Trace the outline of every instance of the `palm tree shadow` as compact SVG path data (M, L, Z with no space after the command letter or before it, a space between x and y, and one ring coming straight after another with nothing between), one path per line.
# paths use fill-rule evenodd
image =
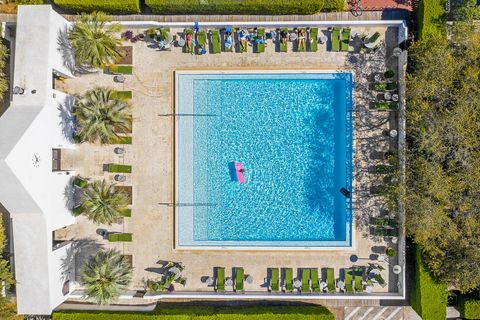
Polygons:
M87 258L102 249L102 244L98 243L94 240L88 239L80 239L72 242L72 244L66 253L65 257L61 259L61 277L62 281L73 279L77 281L79 280L80 269L83 265Z
M74 142L73 139L75 131L75 118L73 114L73 109L74 105L75 97L67 95L63 103L59 104L58 108L60 115L61 122L60 124L62 128L62 133L65 138L68 141L72 143Z
M60 30L58 34L57 42L58 46L57 50L61 53L63 60L63 65L73 74L81 74L94 73L98 70L93 70L85 66L80 66L76 64L75 57L75 52L73 46L69 40L68 35L69 30L66 26L65 28Z

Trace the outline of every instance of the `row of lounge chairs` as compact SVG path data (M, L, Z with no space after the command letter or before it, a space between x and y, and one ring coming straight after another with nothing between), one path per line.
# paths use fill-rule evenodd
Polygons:
M233 288L235 292L243 292L244 290L244 280L245 276L244 269L241 267L235 267L234 270L234 277ZM224 292L225 290L225 284L226 280L225 273L225 268L223 267L219 267L217 268L216 269L216 275L215 277L216 281L215 286L215 290L218 292Z
M337 52L342 51L346 52L349 51L349 45L351 29L349 28L343 28L342 30L338 27L333 27L331 35L332 52L333 51Z

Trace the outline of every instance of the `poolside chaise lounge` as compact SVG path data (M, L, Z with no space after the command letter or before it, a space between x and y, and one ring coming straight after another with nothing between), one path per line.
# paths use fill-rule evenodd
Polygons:
M112 164L108 164L107 167L107 171L111 173L131 173L132 171L132 166L130 165Z
M201 53L202 55L202 48L205 50L207 50L206 46L207 36L206 32L204 31L198 31L197 34L197 38L196 53L200 55Z
M170 34L170 28L160 28L160 33L162 40L166 42L167 41Z
M284 271L284 278L285 276L284 283L284 288L286 292L292 292L293 290L293 269L291 268L285 268Z
M302 271L301 278L302 285L301 286L301 292L304 293L309 293L311 292L310 285L310 269L306 268L305 268L300 271Z
M133 93L132 95L132 91L115 91L112 93L112 97L116 99L123 100L128 100L132 99Z
M186 29L184 30L185 40L185 44L184 49L186 53L188 53L193 54L195 49L195 42L194 38L195 34L193 30L191 29ZM192 44L189 48L188 45L187 36L189 35L193 36L192 37Z
M353 272L351 268L346 268L345 270L344 268L345 276L345 287L344 292L349 293L353 293L353 279L352 274Z
M272 292L278 292L279 290L279 269L277 268L270 268L270 269L269 290Z
M318 49L318 28L316 27L312 28L310 28L308 36L309 50L311 52L316 52Z
M392 110L396 110L398 107L398 103L396 102L391 102L381 101L379 102L375 102L374 107L374 109L381 110L385 110L389 111Z
M397 227L398 225L398 221L389 217L373 217L370 219L370 223L377 226L382 226Z
M327 288L329 293L332 293L336 291L335 283L334 270L333 268L327 268Z
M133 66L129 65L112 65L108 66L106 71L109 73L114 74L120 74L131 75L133 72Z
M223 37L224 49L225 52L233 52L235 45L235 39L233 27L226 27L225 30ZM225 44L227 40L227 33L230 33L231 41L231 46L229 47L225 46Z
M132 234L130 233L109 233L108 236L108 241L111 242L131 242L132 240Z
M287 52L288 45L288 28L281 28L278 33L278 40L279 48L279 52ZM282 43L281 38L282 40L282 33L286 33L287 35L287 39L285 43Z
M225 290L225 268L223 267L217 267L215 271L216 275L216 277L215 290L218 292L224 292Z
M354 275L355 291L356 293L360 293L363 292L363 286L362 282L363 278L363 272L362 268L356 267L353 268Z
M234 285L235 285L234 289L237 293L239 291L243 292L244 290L244 271L243 267L236 267L235 270L235 281Z
M349 52L349 44L351 29L349 28L343 28L342 31L341 51L347 52L348 50Z
M331 39L332 51L338 52L340 49L340 28L338 27L333 27L331 34Z
M313 292L320 292L319 277L319 273L317 268L312 268L310 269L311 287Z
M113 142L113 144L132 144L132 136L118 136L116 141Z
M264 53L265 51L265 40L266 42L265 33L265 29L263 28L258 28L256 33L255 46L255 52L258 53Z
M297 33L297 37L298 36L296 41L297 43L297 52L305 52L307 48L307 33L305 28L299 28ZM304 45L301 49L300 46L300 37L299 35L300 31L303 31L304 37Z
M86 187L88 185L88 181L82 178L77 176L77 178L76 176L73 182L73 185L78 186L76 187L82 188Z
M123 208L125 209L120 209L119 212L121 217L131 217L132 210L129 208Z
M210 31L210 36L212 47L212 53L215 54L221 53L221 44L220 35L219 31L215 29Z

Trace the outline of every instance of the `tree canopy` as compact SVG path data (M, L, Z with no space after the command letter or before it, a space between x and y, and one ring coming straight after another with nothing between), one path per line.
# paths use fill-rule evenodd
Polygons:
M407 215L406 224L407 230L422 247L426 264L436 277L455 286L462 291L467 291L480 286L480 85L480 31L475 29L475 24L468 20L455 23L450 29L448 38L441 35L415 43L409 52L411 60L410 66L412 70L407 76L407 135L408 141L407 160Z

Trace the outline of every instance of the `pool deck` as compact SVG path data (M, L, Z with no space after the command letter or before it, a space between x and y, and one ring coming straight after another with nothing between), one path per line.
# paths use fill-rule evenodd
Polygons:
M372 158L374 151L387 151L392 142L384 133L396 126L389 112L370 111L364 102L365 96L357 92L355 111L354 207L353 212L356 222L353 250L305 251L234 251L226 249L221 251L183 251L174 249L174 208L166 204L174 202L174 118L168 115L173 113L174 94L173 89L174 69L337 69L364 68L360 61L352 63L352 53L326 51L328 44L319 44L317 52L292 52L292 42L288 43L288 53L276 53L270 39L264 53L259 54L253 53L250 45L247 53L229 53L198 55L182 53L180 48L175 47L170 51L159 51L149 47L147 42L123 43L133 46L133 75L126 75L126 81L122 84L113 81L113 76L102 72L87 74L57 83L57 89L73 94L80 94L95 86L113 87L118 90L133 90L133 145L122 145L127 152L123 155L116 155L113 150L119 145L102 146L82 143L75 150L62 150L62 170L72 169L85 178L113 180L113 174L103 172L102 165L108 163L130 164L134 167L126 181L117 185L133 186L132 217L112 226L96 225L83 217L77 218L77 223L55 233L57 239L91 240L106 248L115 248L124 254L132 255L134 269L131 289L142 290L146 279L159 279L163 261L181 262L186 266L182 274L187 278L186 286L175 285L176 291L212 292L213 288L203 282L206 276L213 276L213 268L219 266L226 267L226 276L231 278L231 267L243 266L246 274L253 275L253 284L246 284L245 291L267 292L264 280L268 267L292 267L297 276L296 268L311 267L335 267L335 278L339 277L340 269L352 267L350 256L354 254L361 258L355 265L366 266L370 263L377 263L387 269L381 272L388 285L384 287L376 285L373 293L398 292L398 278L391 270L397 258L390 259L390 263L370 259L386 245L396 246L381 239L369 236L366 220L386 209L385 200L369 195L368 189L382 178L370 173L369 167L383 162ZM394 32L383 26L355 27L356 31L372 34L378 30L387 43L387 52L396 45L396 27ZM111 232L129 232L133 234L133 241L129 243L110 243L97 234L97 229L105 229ZM81 255L91 253L88 248L77 255L77 267L83 262ZM374 63L380 72L385 70L385 59ZM357 73L358 86L366 81ZM395 62L390 62L390 68L396 67ZM320 30L328 36L328 30ZM75 274L79 280L78 267Z

